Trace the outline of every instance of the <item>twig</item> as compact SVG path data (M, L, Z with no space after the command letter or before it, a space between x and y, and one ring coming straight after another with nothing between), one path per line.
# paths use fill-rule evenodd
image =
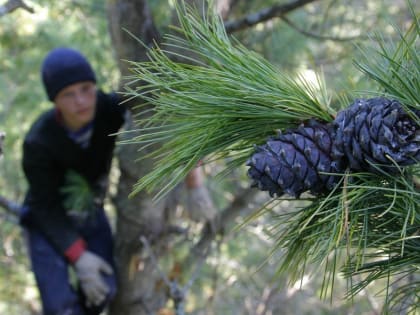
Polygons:
M208 247L205 253L200 257L200 259L196 265L193 273L189 280L184 287L180 287L176 280L171 281L168 277L159 266L157 259L153 251L149 242L146 237L142 236L141 235L140 240L148 253L149 251L150 258L155 266L160 275L161 278L169 289L170 296L174 303L174 307L177 315L185 315L185 303L185 297L187 293L200 273L205 260L208 254Z
M165 284L169 287L171 286L171 282L167 276L160 267L158 263L157 259L151 247L150 243L144 235L140 236L140 240L145 248L149 253L150 254L150 258L155 266Z
M0 17L8 14L20 8L25 10L31 13L33 13L35 12L33 8L28 6L23 0L9 0L4 4L0 6Z
M262 315L267 313L268 305L271 299L278 290L278 286L277 285L273 285L271 286L267 286L263 291L261 298L261 300L258 304L255 311L256 315Z
M317 1L315 0L299 0L285 4L278 4L268 8L263 9L260 11L246 16L241 19L233 21L229 21L225 22L225 28L227 33L232 33L244 29L262 22L267 21L273 18L283 16L288 13L305 5Z
M214 240L216 236L222 234L226 228L228 223L233 221L234 218L239 215L244 211L250 212L254 210L249 205L253 203L256 196L259 192L257 189L252 189L248 188L244 189L236 194L234 199L227 208L223 210L219 218L213 222L213 229L208 225L205 226L202 231L200 240L195 244L194 248L190 252L193 257L196 253L202 253L204 249L208 247L208 244ZM190 259L195 260L190 257Z
M6 211L8 214L12 214L14 217L18 217L20 213L21 209L22 206L16 202L10 200L5 197L0 195L0 207L1 207L6 210Z
M235 217L246 212L252 211L252 207L249 206L254 200L259 191L255 189L246 188L248 189L243 189L237 193L235 198L228 207L223 210L219 218L218 218L212 222L208 222L203 228L201 232L201 237L190 250L190 255L180 264L189 266L190 265L197 262L195 270L190 280L184 288L185 292L190 288L197 277L203 264L210 252L210 248L212 243L218 234L219 235L224 234L224 230L226 229L229 222L232 222ZM180 315L184 313L177 313L177 315Z
M304 30L300 28L289 19L285 16L280 16L280 20L281 19L288 25L293 29L302 34L308 37L310 37L319 40L327 40L339 42L352 41L358 39L366 39L369 37L360 35L345 37L328 36L314 33L309 31Z

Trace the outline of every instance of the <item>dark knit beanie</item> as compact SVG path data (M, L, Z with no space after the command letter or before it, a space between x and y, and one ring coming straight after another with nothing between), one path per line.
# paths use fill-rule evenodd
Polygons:
M60 47L52 50L46 57L42 65L41 72L42 78L46 92L48 96L49 100L53 101L58 93L64 88L74 83L85 81L91 81L96 82L95 74L91 66L85 57L81 53L76 50L69 48Z

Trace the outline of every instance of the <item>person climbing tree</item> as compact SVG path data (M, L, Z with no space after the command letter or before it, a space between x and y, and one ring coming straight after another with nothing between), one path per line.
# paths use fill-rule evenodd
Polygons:
M114 92L107 94L97 88L95 73L85 56L75 49L62 47L51 50L42 64L41 72L42 80L49 100L54 103L54 107L41 115L32 126L25 138L23 148L23 168L29 187L21 212L21 221L27 233L29 249L32 266L40 293L45 315L54 314L99 314L116 293L115 264L113 260L113 243L110 225L104 212L103 205L116 138L115 134L123 124L127 113L126 106L119 105L123 97ZM203 183L203 175L198 169L190 173L186 180L187 195L191 200L188 205L189 212L204 211L203 205L211 205L210 197ZM75 270L78 281L76 289L72 284L68 266ZM195 183L193 188L188 186L189 181Z
M116 291L116 283L112 250L113 246L110 226L103 209L103 198L115 143L116 136L111 134L117 132L124 122L125 108L118 105L119 99L116 93L106 94L97 88L95 73L86 58L78 51L71 48L61 47L52 50L46 57L42 65L41 72L42 80L49 99L55 105L37 119L25 137L23 148L23 168L29 187L24 203L21 221L27 233L31 262L43 304L44 314L99 314ZM89 202L78 209L67 209L65 201L74 197L62 190L72 178L78 178L86 182L89 192ZM71 286L68 266L72 266L76 273L80 290Z

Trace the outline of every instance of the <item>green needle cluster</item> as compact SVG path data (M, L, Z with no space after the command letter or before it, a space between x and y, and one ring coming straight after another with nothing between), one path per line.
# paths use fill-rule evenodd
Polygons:
M228 167L235 167L245 163L251 152L253 144L260 143L277 130L283 130L311 118L316 118L323 121L330 121L334 113L328 106L330 98L325 90L308 82L302 77L280 71L259 55L247 49L226 34L220 17L214 14L208 14L204 20L191 9L178 6L181 27L176 29L177 33L167 37L166 49L157 48L150 50L150 62L132 63L133 79L129 86L137 86L126 91L129 95L142 97L146 102L142 107L147 108L152 103L152 116L137 121L141 134L130 141L142 146L158 143L163 145L148 156L156 159L156 167L147 175L140 179L134 190L134 194L143 189L161 189L157 196L159 198L172 188L202 159L212 160L229 156L231 162ZM182 56L182 62L172 61Z

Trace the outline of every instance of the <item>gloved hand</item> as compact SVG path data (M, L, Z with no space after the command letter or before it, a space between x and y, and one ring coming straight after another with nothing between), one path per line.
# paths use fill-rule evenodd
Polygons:
M86 298L86 306L98 306L104 301L109 291L109 288L103 278L102 273L110 275L113 273L111 266L99 256L89 251L85 251L74 264L75 271L80 283L81 288Z
M214 205L211 198L208 190L206 186L202 185L201 186L187 189L187 193L186 208L188 215L190 219L196 222L210 221L214 219L217 213Z

